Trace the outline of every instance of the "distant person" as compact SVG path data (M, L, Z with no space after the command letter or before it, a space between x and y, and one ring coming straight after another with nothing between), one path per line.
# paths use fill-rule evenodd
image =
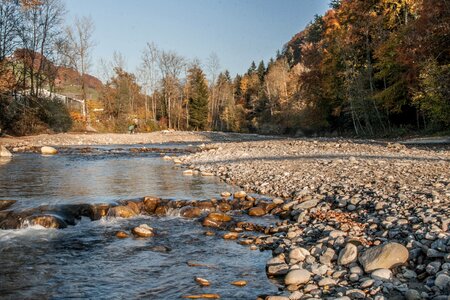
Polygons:
M138 126L137 124L133 124L129 126L128 129L129 134L134 134L136 129Z

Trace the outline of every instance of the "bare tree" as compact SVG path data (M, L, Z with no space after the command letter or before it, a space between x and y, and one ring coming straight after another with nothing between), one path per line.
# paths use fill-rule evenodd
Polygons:
M60 40L61 33L61 27L65 13L65 8L60 0L47 0L45 1L23 1L22 5L20 25L17 26L17 32L23 49L19 55L24 63L23 81L25 88L27 78L30 83L30 90L31 94L38 95L45 81L51 80L45 71L49 69L50 59L55 51L57 42Z
M163 95L164 106L165 114L168 120L168 127L172 128L172 108L174 105L174 101L178 100L181 98L176 96L177 94L181 96L181 93L176 93L176 87L179 87L179 76L186 66L186 62L184 58L176 53L172 51L160 51L158 58L158 65L162 75Z
M67 54L70 66L79 72L81 84L82 100L84 101L83 106L83 110L88 126L90 126L90 121L87 100L86 80L86 76L91 66L91 52L94 45L92 38L94 30L94 24L91 17L84 17L75 19L73 27L69 27L66 29L67 35Z
M218 123L220 119L219 114L219 108L220 104L217 96L216 85L217 78L220 71L220 61L218 55L213 51L209 56L207 60L207 64L206 66L210 81L210 96L211 98L209 102L209 119L210 123L213 128L218 128Z
M147 100L150 96L151 102L152 119L156 122L156 103L155 94L160 76L160 74L158 71L158 63L159 51L157 47L154 43L147 43L146 47L142 53L142 61L141 65L138 70L138 74L146 95L145 108L146 117L149 110Z

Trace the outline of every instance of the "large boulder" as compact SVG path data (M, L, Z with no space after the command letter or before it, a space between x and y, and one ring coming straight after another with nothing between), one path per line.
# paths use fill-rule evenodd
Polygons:
M10 151L5 147L2 144L0 147L0 157L12 157L12 155Z
M53 155L58 153L58 152L55 148L48 146L44 146L42 147L41 148L41 153L44 155Z
M161 200L162 199L150 196L148 196L144 198L143 203L143 208L147 214L153 214Z
M359 261L362 265L366 273L367 272L371 272L378 269L390 269L397 266L402 265L406 263L409 257L409 253L406 247L398 243L392 242L367 249L359 258Z

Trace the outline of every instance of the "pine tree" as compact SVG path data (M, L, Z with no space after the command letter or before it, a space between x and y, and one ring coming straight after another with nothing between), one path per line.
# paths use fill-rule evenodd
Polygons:
M198 130L206 130L208 123L208 87L204 73L199 66L192 66L188 71L189 99L189 124L193 129Z

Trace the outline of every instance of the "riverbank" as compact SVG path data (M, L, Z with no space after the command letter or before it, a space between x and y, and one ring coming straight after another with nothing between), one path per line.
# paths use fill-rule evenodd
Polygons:
M261 141L213 144L208 146L209 150L189 155L181 159L185 167L217 175L228 183L239 185L247 191L278 196L283 203L283 209L289 211L289 219L277 225L278 233L266 238L266 248L272 250L274 258L267 263L267 275L281 278L286 290L290 292L289 299L327 298L356 299L360 298L377 299L446 299L450 289L450 236L449 232L450 216L450 152L447 146L435 147L431 146L417 148L400 144L355 141L347 140L305 140Z

